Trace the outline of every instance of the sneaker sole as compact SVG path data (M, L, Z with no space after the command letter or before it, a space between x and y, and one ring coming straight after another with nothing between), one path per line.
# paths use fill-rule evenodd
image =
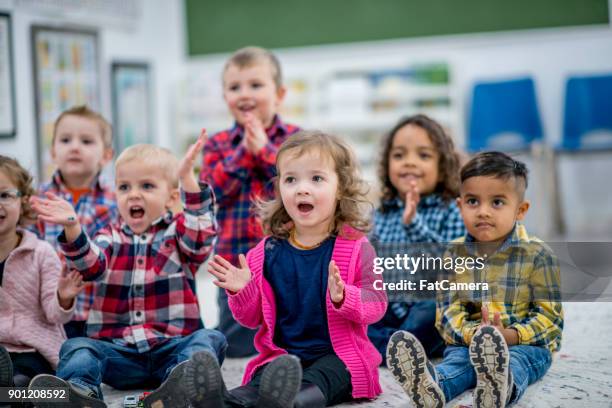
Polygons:
M191 404L194 408L217 408L225 406L223 397L224 385L220 368L216 357L208 352L198 352L193 355L185 369L184 381L182 385L184 391Z
M402 387L416 408L442 408L445 403L445 398L443 392L430 373L427 367L427 359L425 351L419 341L411 333L399 331L392 335L387 347L387 365L396 380Z
M9 354L5 348L0 346L0 387L9 387L13 385L13 370L12 361Z
M42 374L33 378L29 386L29 389L44 389L63 388L68 389L69 397L68 401L62 402L39 402L33 401L33 405L36 407L45 408L56 408L61 406L63 408L106 408L107 406L102 400L97 399L84 396L73 390L69 383L61 378L46 374Z
M186 366L188 362L186 361L178 364L171 372L167 379L154 391L146 396L143 400L143 405L147 408L178 408L187 407L186 399L181 384L183 380Z
M505 408L508 390L509 362L509 351L506 343L501 333L491 326L482 326L474 336L469 348L469 352L470 360L475 370L477 378L477 384L473 392L474 406L476 408L492 407L499 408Z
M269 408L273 407L280 408L293 408L295 399L301 386L302 374L302 370L300 362L297 357L290 355L282 355L274 360L265 368L263 372L259 389L259 399L255 408Z

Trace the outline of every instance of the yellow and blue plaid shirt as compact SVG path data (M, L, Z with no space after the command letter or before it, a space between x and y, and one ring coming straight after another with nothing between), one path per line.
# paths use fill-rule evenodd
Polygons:
M513 231L499 248L491 255L485 258L483 269L472 268L460 274L451 272L449 282L457 283L484 282L488 283L488 289L438 291L438 304L436 320L436 326L447 344L467 346L481 323L481 308L484 303L487 307L491 321L495 312L499 312L503 326L518 331L519 344L546 347L552 352L560 350L564 322L561 295L560 270L558 260L549 248L540 240L534 237L529 237L524 226L517 223ZM449 249L451 256L475 257L474 238L468 234L452 242L453 246Z

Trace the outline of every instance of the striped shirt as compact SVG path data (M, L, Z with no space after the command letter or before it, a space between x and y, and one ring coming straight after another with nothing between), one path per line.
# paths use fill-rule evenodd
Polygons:
M500 312L502 324L507 328L513 328L518 332L519 344L545 347L553 352L560 349L564 320L561 300L560 271L558 260L549 248L541 241L534 237L529 237L524 226L518 223L513 231L496 252L486 258L483 269L473 268L461 273L450 273L449 280L454 283L487 282L488 290L477 289L456 291L438 291L438 305L436 325L448 344L468 346L481 321L481 306L486 303L491 320L496 312ZM459 240L449 250L453 256L477 256L471 243L475 242L473 237L468 234Z
M202 192L194 193L182 192L185 209L181 214L174 216L169 212L155 221L146 232L139 235L133 233L126 223L102 230L92 241L83 230L73 243L66 243L65 234L60 235L59 240L69 266L78 270L86 280L96 280L96 291L87 322L87 337L99 339L109 339L117 344L135 346L139 352L146 352L167 338L189 335L202 326L195 288L195 273L211 252L216 237L216 224L214 216L214 196L208 185L201 183Z
M39 190L39 195L43 197L46 192L52 193L73 204L80 223L88 235L93 237L101 230L116 222L118 218L118 212L114 193L111 187L103 183L98 175L94 179L88 193L81 195L77 203L75 203L71 193L63 181L60 171L58 169L53 175L50 182L43 184ZM86 283L81 292L77 295L75 310L72 320L79 321L86 321L93 299L95 283ZM53 245L61 256L59 245L57 239L64 229L61 225L43 222L39 220L32 231L36 233L39 237Z
M203 164L200 180L208 182L212 186L219 205L217 217L219 225L219 237L215 252L236 265L239 253L245 254L263 238L263 230L253 211L252 203L255 198L272 199L274 192L273 180L276 175L276 154L279 147L289 135L296 132L300 129L293 125L283 123L276 115L272 125L266 131L269 141L258 154L253 154L246 149L242 143L244 136L244 128L237 124L231 129L216 134L208 140L204 148Z

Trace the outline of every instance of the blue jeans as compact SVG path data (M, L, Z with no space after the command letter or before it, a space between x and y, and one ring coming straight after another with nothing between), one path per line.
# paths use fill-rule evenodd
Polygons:
M407 331L416 336L423 346L426 352L429 357L441 355L444 348L444 342L435 327L436 307L435 301L426 300L409 303L409 313L402 319L398 318L389 306L384 316L379 322L368 326L368 337L382 356L383 360L383 365L386 364L386 351L387 345L393 333L399 330Z
M544 376L551 364L552 358L551 352L547 348L525 345L509 346L510 356L510 368L514 381L514 387L510 403L514 403L521 398L528 386ZM468 347L454 346L447 346L443 361L436 366L439 383L444 393L447 403L463 392L476 386L476 373L470 361Z
M187 360L196 352L206 350L216 355L220 364L222 364L227 344L224 336L218 331L206 329L200 329L188 336L171 338L148 352L140 353L133 347L128 347L117 345L111 342L83 337L68 339L62 346L60 352L60 360L57 371L57 376L63 379L94 390L98 398L103 398L100 386L102 382L121 390L137 388L145 388L150 389L157 388L166 378L174 367L179 363Z

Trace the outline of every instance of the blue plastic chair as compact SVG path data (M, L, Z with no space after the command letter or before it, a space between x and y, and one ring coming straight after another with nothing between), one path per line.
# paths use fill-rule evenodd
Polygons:
M484 150L519 151L528 150L533 141L541 140L543 136L542 126L537 104L534 83L531 78L522 78L509 81L478 83L474 86L470 113L467 148L472 152Z
M567 79L566 88L563 134L561 144L561 149L569 151L590 151L603 149L607 150L612 149L612 75L574 77Z

